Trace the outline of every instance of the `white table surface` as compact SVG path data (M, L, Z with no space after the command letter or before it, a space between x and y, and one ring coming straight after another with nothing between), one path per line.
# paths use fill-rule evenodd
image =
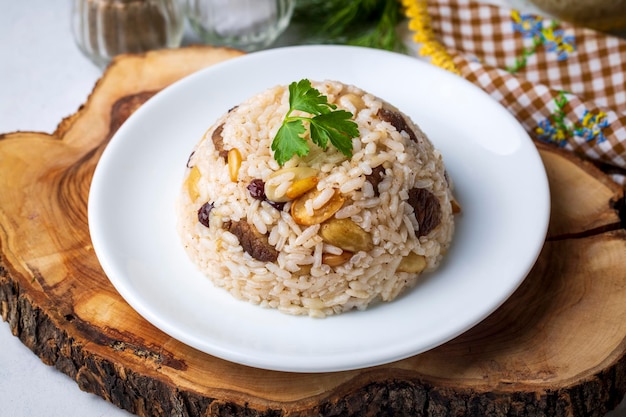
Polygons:
M85 101L102 72L80 53L73 40L70 29L70 0L30 0L26 1L0 0L0 134L15 131L38 131L52 133L62 119L74 113ZM121 417L132 415L95 395L82 392L74 381L54 368L45 365L11 333L7 323L0 322L0 416L61 417L94 417L98 416ZM523 10L537 12L526 0L489 0L493 3L509 5ZM626 407L624 403L609 417L626 417ZM184 43L195 41L194 37L187 31Z

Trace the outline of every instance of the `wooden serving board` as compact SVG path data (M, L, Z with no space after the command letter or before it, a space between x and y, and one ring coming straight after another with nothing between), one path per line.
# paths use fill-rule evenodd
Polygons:
M538 145L551 182L552 216L546 243L535 267L516 293L490 317L454 340L425 353L397 362L367 369L333 373L299 374L259 370L225 361L192 349L164 334L140 317L116 292L101 269L90 242L87 218L87 199L93 171L112 134L134 109L156 92L180 78L199 69L239 55L238 51L206 47L192 47L119 58L108 68L84 106L62 122L53 134L23 132L0 135L0 312L13 333L46 363L71 376L84 391L92 392L133 413L145 416L601 416L618 405L626 392L626 234L624 227L624 191L595 167L559 150Z

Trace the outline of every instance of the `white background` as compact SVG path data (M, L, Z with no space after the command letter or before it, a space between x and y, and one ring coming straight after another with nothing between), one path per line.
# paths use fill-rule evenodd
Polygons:
M102 72L80 53L73 40L70 28L70 0L30 0L26 1L0 0L0 134L15 131L38 131L52 133L63 118L73 114L86 99ZM54 368L45 365L11 333L7 323L1 322L0 327L0 416L92 417L101 416L119 417L131 415L96 396L82 392L74 381ZM538 11L525 0L489 0L493 3L510 6L528 11ZM610 417L626 417L626 408L623 403ZM196 40L187 30L184 45ZM288 37L281 39L279 43L288 43Z

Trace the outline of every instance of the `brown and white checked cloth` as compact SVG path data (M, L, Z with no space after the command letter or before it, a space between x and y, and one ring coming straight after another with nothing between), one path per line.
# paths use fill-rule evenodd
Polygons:
M480 87L512 112L535 140L550 142L609 166L608 170L616 181L624 184L626 179L626 40L569 24L492 5L465 0L429 0L427 4L432 29L437 40L445 47L462 76Z

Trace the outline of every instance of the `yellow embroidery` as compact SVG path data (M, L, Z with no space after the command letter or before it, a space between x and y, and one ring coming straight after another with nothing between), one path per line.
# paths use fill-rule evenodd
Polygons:
M559 146L566 146L568 138L577 137L581 138L587 142L593 141L597 144L604 142L607 139L603 130L609 126L608 118L606 113L601 111L595 112L590 112L585 109L583 114L579 119L577 123L568 120L565 108L569 101L565 92L560 91L554 101L555 107L547 117L539 122L537 126L534 130L539 140L554 143Z
M548 21L538 16L531 14L521 14L516 10L511 10L512 27L514 32L519 32L524 39L530 40L531 44L523 49L521 56L516 59L514 64L506 68L510 73L515 73L524 68L527 64L528 58L536 54L541 46L545 47L546 51L556 54L557 61L561 61L566 59L575 52L575 37L572 35L568 35L561 29L557 29L559 22L555 20Z
M433 64L456 74L461 75L453 61L452 58L445 48L436 38L431 25L430 16L427 9L427 0L401 0L404 8L404 12L409 20L409 29L414 33L413 40L421 45L419 52L420 55L430 57Z

